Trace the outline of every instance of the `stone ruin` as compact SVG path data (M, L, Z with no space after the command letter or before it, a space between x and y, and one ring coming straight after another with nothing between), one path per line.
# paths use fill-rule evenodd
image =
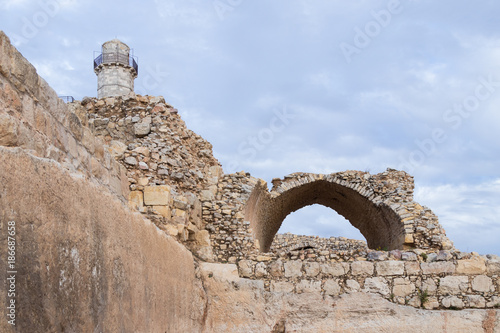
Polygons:
M460 328L482 328L486 332L499 332L500 257L461 252L454 247L433 212L413 201L414 179L405 172L391 169L376 175L359 171L349 171L327 174L295 173L273 180L270 192L266 182L245 172L226 174L212 153L211 144L186 127L177 110L161 97L128 95L91 98L64 104L0 31L0 153L0 178L5 186L0 192L0 221L17 221L24 246L20 248L20 290L30 297L20 301L20 316L24 313L24 330L36 332L32 327L44 327L44 331L99 331L106 327L110 330L139 331L232 332L268 331L279 332L334 329L340 333L355 323L361 331L386 332L383 324L399 329L402 318L411 317L415 321L406 328L419 332L447 326L451 320ZM367 242L337 237L324 238L277 233L285 217L290 213L312 204L324 205L338 212L363 234ZM371 320L359 314L348 317L350 303L362 309L365 302L371 306L359 313L379 313ZM299 304L304 313L298 314L286 304ZM138 306L150 319L146 320L132 309ZM2 322L0 328L7 333L11 330ZM122 310L129 315L128 319L119 317ZM414 312L413 308L422 308L429 312ZM33 186L26 187L26 176ZM65 307L63 316L57 310Z
M190 249L203 262L233 264L242 277L262 281L265 291L310 292L333 296L348 292L359 291L378 293L391 302L430 309L455 308L494 308L499 303L498 291L500 264L496 256L485 257L456 250L433 212L413 200L414 180L407 172L390 169L377 175L359 171L349 171L326 174L295 173L272 181L273 187L269 192L266 182L247 173L224 174L219 163L212 155L210 143L186 128L177 111L161 97L131 96L101 99L86 98L69 106L110 149L111 154L126 168L130 186L129 205L143 213L160 228ZM289 213L311 204L319 204L331 208L343 216L365 236L366 242L333 237L325 238L277 234L282 222ZM420 295L425 292L428 296L424 304Z

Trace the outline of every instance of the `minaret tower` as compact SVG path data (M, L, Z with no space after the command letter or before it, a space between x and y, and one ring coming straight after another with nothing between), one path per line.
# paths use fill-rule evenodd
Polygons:
M130 55L130 47L117 39L115 39L102 44L102 52L98 57L94 59L94 71L98 78L98 98L113 97L128 95L129 93L134 92L134 80L138 74L138 67L136 59Z

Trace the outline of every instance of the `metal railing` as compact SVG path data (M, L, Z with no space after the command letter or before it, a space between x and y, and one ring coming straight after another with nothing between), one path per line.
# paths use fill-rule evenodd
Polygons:
M61 99L66 103L71 103L75 101L74 97L72 96L57 96Z
M98 67L99 65L103 64L117 63L134 68L138 75L138 66L137 62L136 57L132 56L128 56L122 53L116 52L105 52L107 53L102 53L94 59L94 69Z

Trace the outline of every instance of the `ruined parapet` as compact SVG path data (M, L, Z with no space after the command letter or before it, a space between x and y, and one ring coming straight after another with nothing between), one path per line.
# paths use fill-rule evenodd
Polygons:
M130 55L130 48L124 43L116 39L103 43L102 48L102 53L94 59L94 71L98 78L98 98L124 96L134 92L134 80L138 75L138 67L136 59Z

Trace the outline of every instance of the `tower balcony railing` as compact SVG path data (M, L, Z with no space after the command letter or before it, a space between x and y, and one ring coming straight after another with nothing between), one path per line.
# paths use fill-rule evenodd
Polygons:
M104 64L116 63L120 64L134 68L138 75L138 69L137 58L133 56L117 52L105 52L107 53L102 53L94 59L94 69L98 67L99 65Z

